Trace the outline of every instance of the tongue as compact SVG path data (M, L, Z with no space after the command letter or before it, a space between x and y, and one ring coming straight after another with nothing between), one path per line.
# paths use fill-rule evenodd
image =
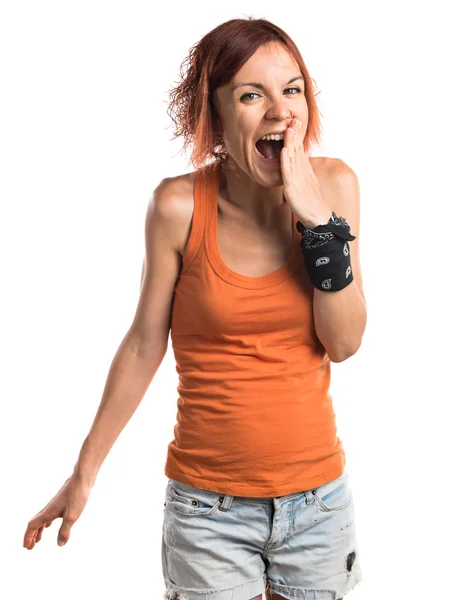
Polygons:
M280 158L280 154L283 143L282 141L269 140L259 140L256 144L259 151L265 158L272 159L276 159Z

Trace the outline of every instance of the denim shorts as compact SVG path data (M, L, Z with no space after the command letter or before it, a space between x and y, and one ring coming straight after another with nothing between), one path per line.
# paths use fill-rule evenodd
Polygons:
M168 481L165 498L161 556L166 600L249 600L265 592L277 594L289 600L339 600L362 580L355 534L354 506L347 471L333 481L311 489L277 497L261 498L225 495L188 486L172 479Z

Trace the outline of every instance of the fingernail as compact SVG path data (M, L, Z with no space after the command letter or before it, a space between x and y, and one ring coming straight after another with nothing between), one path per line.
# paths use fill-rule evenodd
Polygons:
M61 540L59 540L58 543L59 546L63 546L65 543L65 541Z

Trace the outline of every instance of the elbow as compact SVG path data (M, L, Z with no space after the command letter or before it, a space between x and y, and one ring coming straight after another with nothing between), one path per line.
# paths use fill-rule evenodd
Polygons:
M356 354L361 344L356 347L352 348L341 348L334 351L327 352L328 355L331 362L338 363L343 362L355 354Z
M343 362L350 357L342 354L339 355L337 354L332 354L328 352L327 353L329 358L332 363L338 363Z

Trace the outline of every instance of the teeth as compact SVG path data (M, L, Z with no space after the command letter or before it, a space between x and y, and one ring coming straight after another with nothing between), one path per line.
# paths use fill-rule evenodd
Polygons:
M284 133L280 134L278 134L270 135L271 134L266 135L261 138L263 140L274 140L278 141L280 140L284 140Z

